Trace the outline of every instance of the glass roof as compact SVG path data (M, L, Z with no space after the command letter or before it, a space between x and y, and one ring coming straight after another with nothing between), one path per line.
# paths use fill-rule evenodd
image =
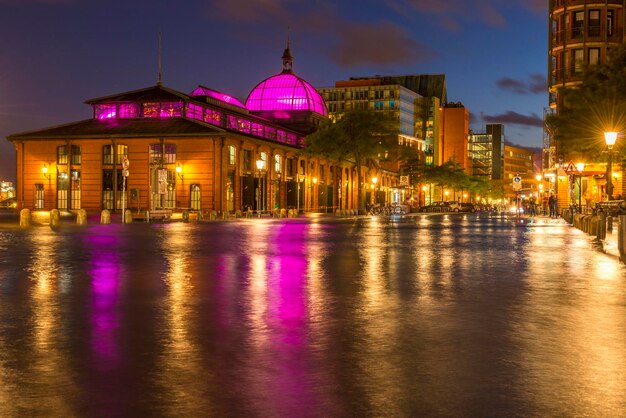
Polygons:
M219 92L203 86L199 86L189 94L190 96L199 97L204 97L208 96L223 102L243 108L246 108L239 100L234 97L224 93Z
M300 110L308 110L326 116L328 115L325 104L320 94L307 82L291 73L283 73L273 76L259 83L251 92L246 101L246 107L251 111Z

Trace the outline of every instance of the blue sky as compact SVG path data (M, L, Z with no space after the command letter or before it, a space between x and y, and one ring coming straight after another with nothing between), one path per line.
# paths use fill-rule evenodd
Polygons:
M483 123L504 123L507 142L540 148L542 139L542 113L548 102L546 90L547 52L547 0L504 1L500 0L368 0L356 1L288 0L134 0L97 2L90 0L0 0L0 136L88 118L92 110L82 102L88 99L154 85L157 77L157 32L163 33L163 85L187 93L200 84L234 95L243 100L257 83L281 70L281 56L289 32L294 60L294 72L317 87L325 87L354 76L409 74L446 74L449 101L462 102L471 112L471 128L479 132ZM14 179L15 158L11 143L0 138L0 179Z

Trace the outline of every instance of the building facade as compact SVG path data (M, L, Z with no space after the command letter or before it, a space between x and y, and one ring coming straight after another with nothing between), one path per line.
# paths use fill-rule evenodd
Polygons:
M550 0L549 9L549 37L548 84L550 96L550 106L557 109L559 103L558 92L558 87L569 87L575 85L581 81L582 73L585 66L606 62L609 51L624 42L624 28L626 0Z
M283 71L263 81L252 90L245 105L233 97L202 86L187 94L163 86L159 83L155 86L94 99L85 102L93 108L93 116L89 119L40 130L10 135L7 139L15 145L17 160L17 208L75 210L118 210L125 208L140 211L162 208L225 213L239 211L270 211L281 208L304 210L331 210L337 208L356 209L355 169L322 159L301 156L305 135L328 116L325 104L315 89L291 71L292 58L288 47L283 55Z
M476 176L483 177L490 180L499 180L503 178L504 164L504 126L500 124L487 124L485 133L471 133L469 136L469 156L471 163L471 175Z
M441 123L442 127L440 139L442 153L440 161L435 161L435 165L440 165L447 161L451 160L455 162L464 170L469 173L471 169L468 152L469 124L469 113L467 109L460 103L450 103L444 106L442 110Z

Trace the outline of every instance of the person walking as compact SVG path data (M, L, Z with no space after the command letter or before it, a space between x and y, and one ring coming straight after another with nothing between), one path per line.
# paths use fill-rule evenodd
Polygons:
M550 194L550 196L548 200L550 214L550 218L556 218L557 216L557 202L556 197L552 194Z

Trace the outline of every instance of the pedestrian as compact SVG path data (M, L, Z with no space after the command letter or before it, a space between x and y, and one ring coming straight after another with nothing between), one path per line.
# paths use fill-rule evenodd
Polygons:
M550 218L556 218L557 216L557 201L556 197L552 194L550 194L548 201L550 213Z
M531 195L529 199L529 215L532 217L536 216L536 205L534 196Z

